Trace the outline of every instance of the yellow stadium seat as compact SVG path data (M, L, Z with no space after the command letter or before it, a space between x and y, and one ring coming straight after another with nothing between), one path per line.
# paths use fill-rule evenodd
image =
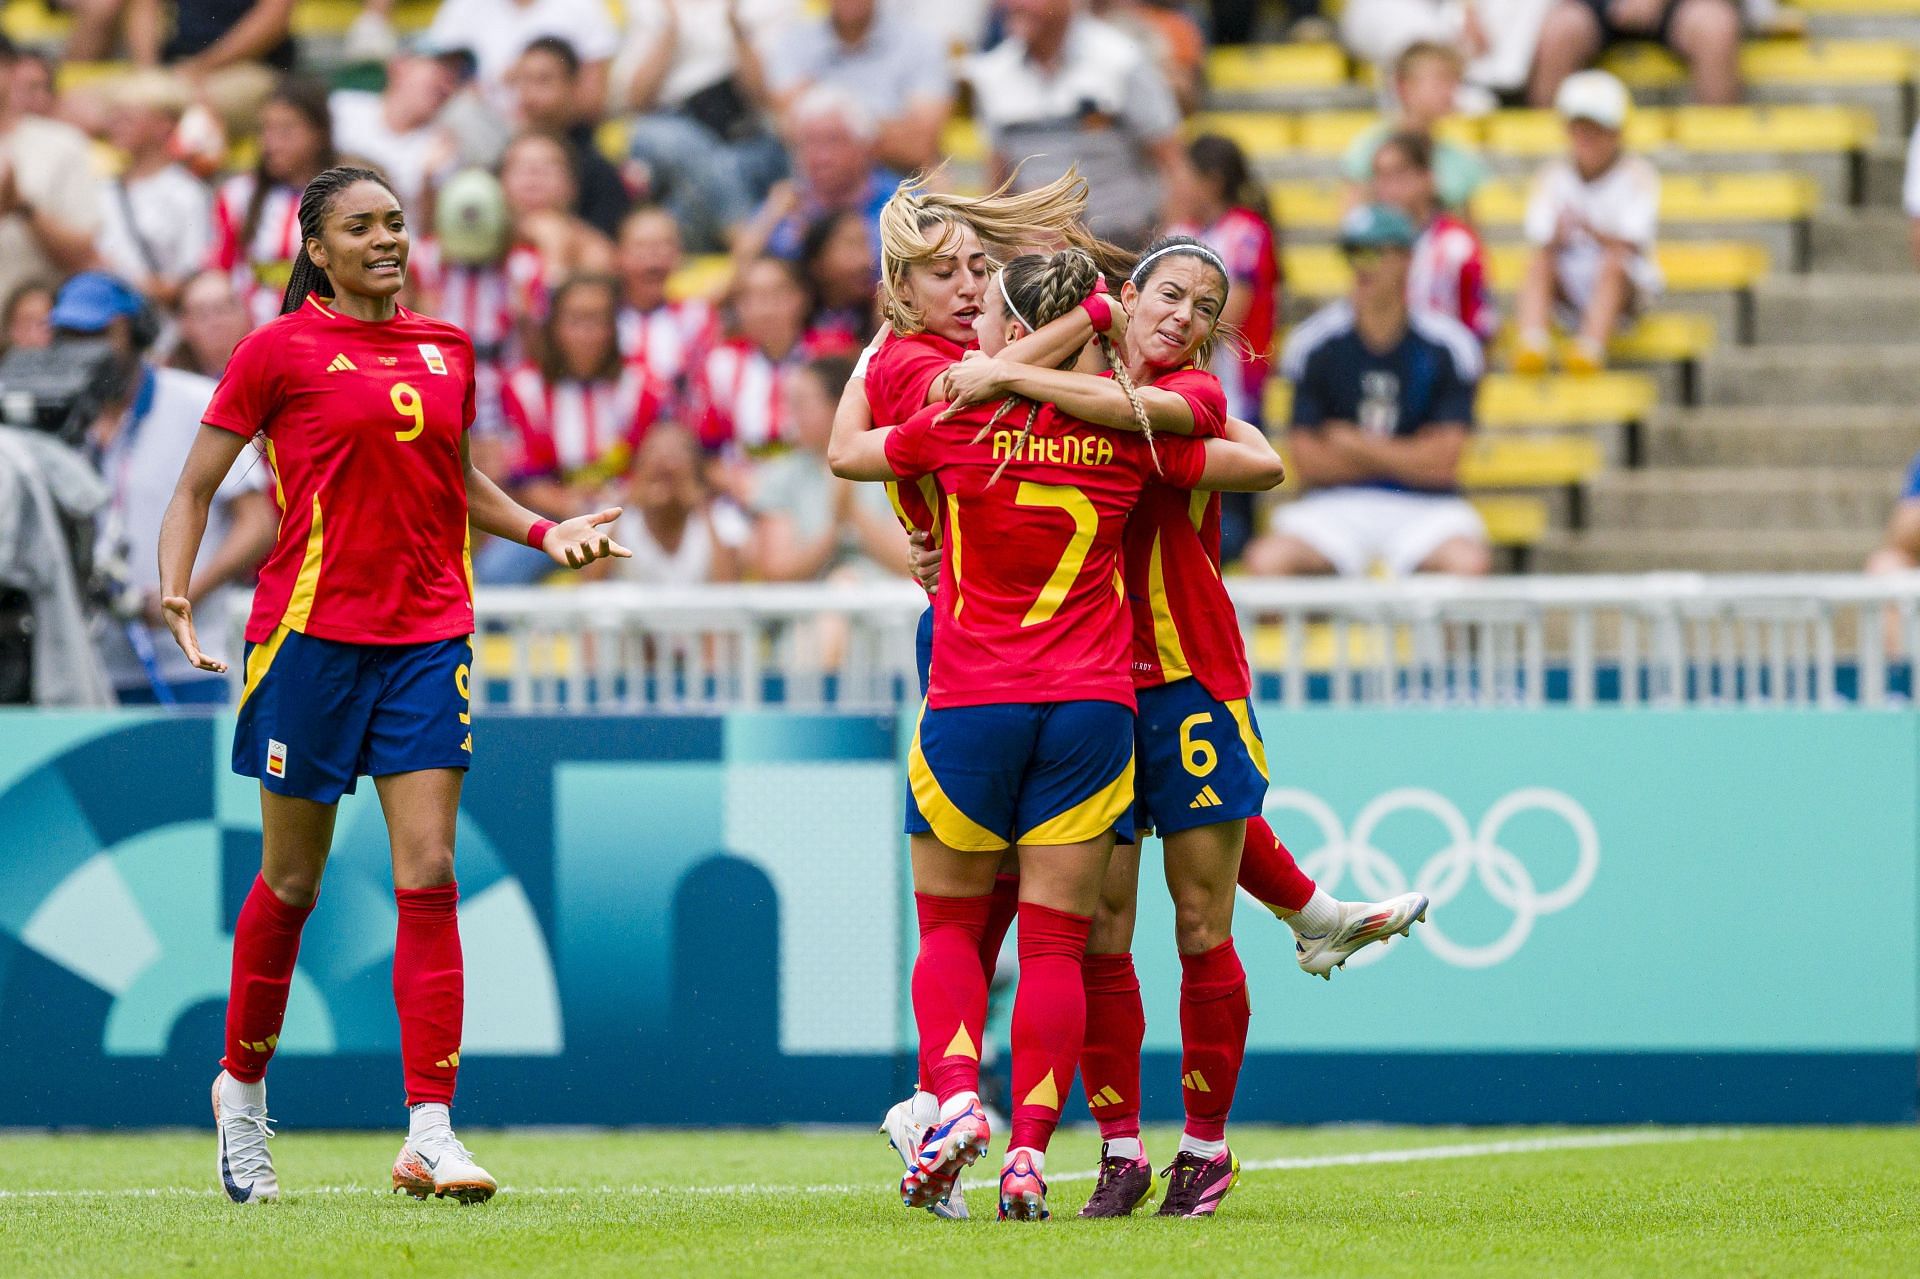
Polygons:
M343 37L364 7L361 0L298 0L291 19L296 37ZM425 29L432 21L439 0L399 0L389 18L397 31L409 33Z
M134 64L123 61L96 61L92 62L64 62L59 65L57 76L57 88L62 91L100 85L131 73L134 69Z
M1740 53L1741 75L1748 84L1770 86L1793 85L1849 86L1866 85L1905 85L1912 77L1916 60L1912 47L1894 40L1820 40L1775 39L1746 42ZM1663 47L1647 44L1631 44L1608 53L1602 64L1636 89L1672 86L1686 82L1684 65Z
M1874 114L1862 108L1796 105L1792 106L1688 107L1672 112L1673 142L1680 150L1703 154L1756 152L1793 153L1849 152L1870 144L1878 133Z
M1519 157L1547 157L1561 154L1568 148L1564 123L1556 113L1546 110L1506 110L1488 117L1485 123L1486 149L1495 153ZM1657 149L1668 141L1671 130L1670 112L1660 108L1642 107L1634 110L1628 117L1625 129L1625 141L1631 149L1643 151Z
M1481 496L1471 499L1486 526L1490 542L1498 547L1523 548L1539 542L1548 530L1550 520L1546 501L1538 497L1519 495Z
M1348 82L1349 58L1337 43L1318 43L1249 45L1216 49L1209 54L1206 67L1208 84L1215 92L1252 93L1276 89L1336 88Z
M1535 377L1493 373L1483 378L1476 401L1476 415L1481 425L1491 429L1548 428L1587 428L1619 425L1641 420L1658 404L1658 389L1652 378L1636 373L1607 372L1598 374Z
M978 128L972 119L954 118L946 125L941 138L942 153L955 161L966 163L978 163L984 161L987 155L987 146Z
M595 141L597 149L612 163L619 164L626 162L630 154L629 129L627 121L619 116L602 122L595 130Z
M1347 207L1347 197L1343 184L1329 181L1273 183L1268 188L1269 201L1276 220L1284 229L1331 229L1337 226Z
M1786 8L1812 14L1825 14L1841 16L1909 16L1920 15L1920 0L1787 0Z
M1309 154L1342 156L1356 138L1378 123L1382 116L1372 111L1331 111L1304 114L1297 119L1298 149Z
M1700 223L1796 221L1811 216L1819 204L1820 188L1816 180L1805 174L1785 172L1761 173L1669 174L1662 182L1661 217L1664 222ZM1480 228L1519 226L1523 221L1532 180L1525 178L1500 178L1482 185L1472 205L1473 219Z
M668 282L668 295L677 300L693 297L717 298L725 291L732 275L732 260L725 254L709 254L690 258Z
M1296 124L1293 116L1273 112L1214 112L1197 114L1188 124L1189 136L1205 133L1217 133L1232 139L1255 161L1286 154L1296 149Z
M1618 363L1638 364L1679 363L1699 359L1711 351L1717 340L1716 324L1710 315L1690 312L1657 312L1641 318L1609 344L1609 358ZM1511 353L1514 331L1509 327L1501 332L1495 343L1495 354L1503 357ZM1563 358L1571 349L1571 343L1562 337L1559 354ZM1634 420L1628 416L1607 419L1612 422ZM1484 413L1486 402L1484 389L1481 398Z
M71 17L65 13L53 10L44 0L12 0L0 10L0 27L11 39L22 44L35 45L58 43L65 40L71 25Z
M1771 262L1764 246L1743 242L1685 241L1660 244L1656 250L1669 293L1712 292L1738 292L1751 288L1767 275ZM1350 273L1336 245L1293 245L1284 250L1286 288L1295 296L1320 302L1343 295L1350 285ZM1498 291L1512 291L1524 272L1529 246L1511 243L1488 246L1490 280Z
M1604 462L1598 442L1582 436L1522 437L1483 436L1473 439L1461 461L1460 480L1463 487L1474 489L1553 488L1577 485L1604 469Z

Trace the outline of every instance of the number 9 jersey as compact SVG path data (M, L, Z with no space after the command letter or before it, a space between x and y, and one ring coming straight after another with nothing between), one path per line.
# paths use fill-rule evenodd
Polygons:
M247 437L263 432L281 517L276 543L262 567L245 638L260 645L279 628L325 640L359 644L417 644L468 635L474 630L465 477L460 441L475 415L474 357L469 337L453 325L401 309L383 324L351 319L310 296L302 307L261 327L238 344L202 421Z

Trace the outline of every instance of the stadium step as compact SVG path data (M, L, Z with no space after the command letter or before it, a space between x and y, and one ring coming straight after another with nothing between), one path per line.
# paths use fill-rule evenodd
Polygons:
M1820 345L1724 347L1708 356L1701 364L1701 402L1711 405L1815 406L1899 403L1920 404L1920 345ZM1907 333L1912 327L1908 321L1892 332Z
M1920 324L1920 277L1907 268L1906 273L1777 275L1759 283L1755 289L1755 337L1757 342L1790 344L1851 342L1867 344L1907 336ZM1911 351L1912 356L1920 359L1920 351Z
M1801 530L1875 530L1882 525L1899 489L1900 474L1896 468L1670 468L1600 473L1586 483L1586 504L1591 529L1709 529L1758 531Z
M1532 548L1530 564L1539 573L1647 573L1677 570L1736 573L1775 572L1844 572L1857 570L1874 545L1878 530L1773 531L1761 530L1642 529L1591 531L1551 530Z
M1844 407L1823 406L1816 412L1790 408L1749 407L1657 410L1645 425L1646 464L1650 467L1810 467L1865 466L1895 468L1906 465L1920 445L1920 436L1912 409L1880 405Z
M1819 272L1907 272L1913 269L1907 217L1900 209L1874 207L1855 209L1825 209L1815 214L1810 227L1810 269Z

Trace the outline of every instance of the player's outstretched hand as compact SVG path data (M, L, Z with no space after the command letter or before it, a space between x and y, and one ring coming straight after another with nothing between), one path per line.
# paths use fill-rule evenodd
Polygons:
M554 526L544 539L543 548L557 563L573 569L582 568L596 560L615 557L631 558L632 552L614 541L606 528L619 518L623 509L617 507L571 518Z
M189 663L198 669L215 673L224 673L228 668L228 664L204 653L199 646L192 616L191 603L187 598L178 596L164 596L160 603L165 622Z

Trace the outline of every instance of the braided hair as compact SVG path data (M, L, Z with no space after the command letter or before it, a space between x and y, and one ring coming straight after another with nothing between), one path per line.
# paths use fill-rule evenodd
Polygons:
M334 288L325 273L310 259L305 242L319 237L326 218L342 193L359 182L370 181L392 192L391 186L383 176L372 169L352 166L336 166L324 170L307 185L300 200L298 215L302 244L293 264L281 307L281 314L288 314L300 308L311 293L329 299L335 296Z
M1028 254L1014 258L1003 269L997 281L1013 319L1035 331L1077 307L1094 289L1102 268L1093 255L1081 248L1067 248L1048 256ZM1104 333L1095 337L1130 405L1135 420L1145 437L1157 471L1159 466L1148 413L1124 365ZM996 481L1030 434L1039 414L1039 403L1031 403L1019 438L988 482ZM1020 397L1008 396L974 437L977 443L1014 407Z

